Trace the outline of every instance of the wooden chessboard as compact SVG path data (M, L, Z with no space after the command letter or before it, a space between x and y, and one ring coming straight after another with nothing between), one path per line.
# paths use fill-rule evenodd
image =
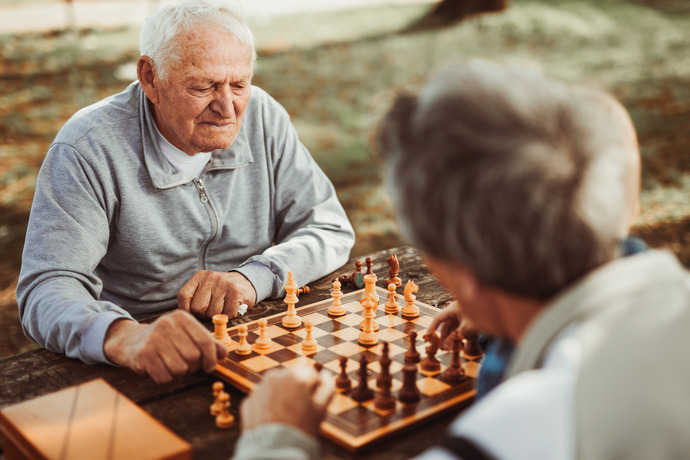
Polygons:
M439 310L418 301L414 302L420 309L420 316L413 319L405 319L400 315L385 315L384 305L388 297L388 291L376 286L380 302L375 316L379 326L379 345L367 347L358 344L362 309L359 301L364 290L344 294L341 301L348 313L340 317L329 317L327 312L331 299L300 307L296 310L302 320L309 319L314 323L312 334L318 345L317 353L303 357L300 343L305 337L304 325L296 329L287 329L281 325L282 313L267 317L266 335L273 340L269 350L244 356L237 355L231 350L238 345L238 326L227 329L233 341L229 355L216 369L217 375L242 391L249 392L261 379L265 372L276 368L318 362L336 375L340 373L339 356L348 356L347 369L354 388L357 384L360 355L364 354L369 362L369 384L373 389L380 367L378 362L382 341L389 342L393 384L392 391L395 396L402 385L402 370L405 353L409 347L408 333L416 330L420 339ZM468 377L457 385L450 385L443 380L442 375L426 377L418 373L417 384L421 392L421 400L410 405L397 401L395 409L383 412L375 408L372 400L360 404L345 394L337 393L329 406L321 428L322 435L353 452L400 432L435 416L460 408L469 403L475 394L474 379L478 372L480 358L470 358L463 355L461 359ZM445 371L450 362L452 353L440 349L436 355ZM258 321L247 322L249 344L258 337ZM418 339L417 346L421 355L425 357L424 342ZM400 303L405 304L400 295Z

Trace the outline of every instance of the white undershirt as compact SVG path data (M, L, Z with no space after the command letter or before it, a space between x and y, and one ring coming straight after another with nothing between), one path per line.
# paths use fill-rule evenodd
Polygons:
M161 151L167 160L180 172L187 178L192 179L198 179L212 156L212 152L200 152L194 155L189 155L179 149L170 143L160 132L156 126L156 131L158 144Z

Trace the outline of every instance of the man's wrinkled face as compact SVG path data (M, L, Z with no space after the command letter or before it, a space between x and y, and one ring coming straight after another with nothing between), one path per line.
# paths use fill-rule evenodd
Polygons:
M154 77L155 99L149 98L153 103L157 127L168 141L189 155L227 148L235 141L240 129L243 115L251 95L252 59L251 50L241 44L230 34L216 27L211 27L176 37L179 42L182 60L172 63L167 70L167 81Z

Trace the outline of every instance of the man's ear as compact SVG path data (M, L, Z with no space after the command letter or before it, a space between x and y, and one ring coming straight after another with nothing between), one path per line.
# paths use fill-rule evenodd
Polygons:
M153 61L147 56L141 56L137 63L137 75L141 85L142 89L151 103L155 104L158 102L158 98L155 74L153 67Z

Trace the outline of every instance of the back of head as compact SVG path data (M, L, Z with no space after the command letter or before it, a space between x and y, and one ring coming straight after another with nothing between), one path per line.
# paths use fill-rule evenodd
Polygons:
M532 68L505 67L477 60L451 65L431 78L419 94L401 94L380 124L376 136L378 150L388 166L388 184L405 233L424 251L439 259L462 264L474 271L480 282L519 296L545 300L579 277L616 256L618 239L625 235L637 194L637 150L633 127L624 109L611 97L601 92L569 85L547 78Z
M179 48L179 42L174 38L181 34L189 35L203 27L216 27L227 32L235 38L239 45L244 46L252 52L252 63L256 58L253 35L246 22L241 4L236 2L217 0L188 0L182 2L165 5L146 20L142 29L140 41L141 54L148 56L153 60L155 68L160 78L167 79L170 65L180 61Z

